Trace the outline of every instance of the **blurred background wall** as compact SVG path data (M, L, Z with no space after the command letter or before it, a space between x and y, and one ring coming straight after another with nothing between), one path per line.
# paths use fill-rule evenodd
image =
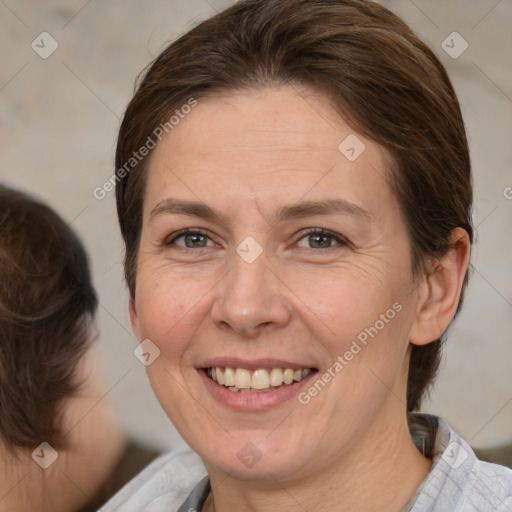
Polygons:
M124 109L132 94L135 76L162 50L165 44L201 20L230 5L230 0L105 1L95 0L0 0L0 181L32 192L53 205L78 231L90 252L95 282L101 301L98 320L103 368L112 399L119 412L124 427L131 436L162 449L171 448L179 439L153 396L142 364L132 355L137 342L130 330L127 312L128 298L122 276L122 246L117 227L113 192L100 201L92 193L111 176L117 129ZM466 121L472 152L476 198L474 217L478 238L472 258L473 273L463 312L451 328L440 378L425 409L444 417L475 446L488 446L512 440L512 57L512 0L392 0L380 2L403 17L434 51L447 68L459 96Z

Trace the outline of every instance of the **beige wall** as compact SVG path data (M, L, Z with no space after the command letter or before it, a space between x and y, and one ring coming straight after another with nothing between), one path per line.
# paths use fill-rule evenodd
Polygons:
M32 191L53 204L83 237L92 257L95 284L102 298L98 321L101 332L101 350L106 378L126 429L134 435L163 447L171 446L177 438L149 389L144 368L132 354L136 342L130 331L127 315L127 296L122 278L122 249L116 223L113 193L98 201L92 194L113 173L113 155L119 119L131 95L135 75L155 56L164 43L187 29L191 24L228 5L228 0L109 1L53 0L44 2L7 0L0 3L0 142L2 154L0 180ZM395 0L381 2L402 15L434 50L449 70L461 101L471 142L477 202L474 217L479 239L473 254L474 274L463 313L451 330L443 370L428 409L444 416L475 445L486 445L512 438L512 214L512 192L512 116L512 1L495 1ZM442 49L442 42L456 30L470 45L461 56L454 60ZM35 39L40 53L51 51L52 41L45 36L44 47L37 36L45 30L59 43L56 51L44 60L30 46Z

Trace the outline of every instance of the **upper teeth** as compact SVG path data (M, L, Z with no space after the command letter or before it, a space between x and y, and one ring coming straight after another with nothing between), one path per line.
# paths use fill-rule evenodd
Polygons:
M208 368L208 376L221 385L231 388L236 388L232 390L246 390L250 389L259 390L266 390L273 387L278 387L284 384L289 385L294 382L298 382L311 373L311 369L293 369L289 368L285 369L277 368L273 368L268 370L264 368L252 371L242 368L218 367Z

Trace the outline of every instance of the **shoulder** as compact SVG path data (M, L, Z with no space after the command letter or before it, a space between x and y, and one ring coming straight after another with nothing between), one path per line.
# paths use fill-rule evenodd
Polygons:
M479 512L499 512L512 511L512 470L503 466L486 462L479 460L469 443L447 425L445 421L440 419L440 430L444 430L447 442L443 449L438 463L441 470L443 466L441 462L445 462L446 477L453 482L458 482L461 490L457 511L463 512L475 510ZM444 437L441 432L439 437Z
M415 496L410 507L406 509L410 512L446 512L450 511L463 512L512 512L512 470L503 466L482 461L478 459L468 442L451 429L445 421L435 416L421 415L427 425L435 425L435 438L433 442L432 461L432 469Z
M206 471L199 456L187 447L163 455L158 458L121 489L114 497L101 507L98 512L138 512L142 511L155 512L170 512L177 509L185 500L197 483L206 475Z
M512 511L512 470L503 466L482 461L476 459L472 469L471 476L468 482L468 488L465 500L468 506L472 506L477 510L499 512Z

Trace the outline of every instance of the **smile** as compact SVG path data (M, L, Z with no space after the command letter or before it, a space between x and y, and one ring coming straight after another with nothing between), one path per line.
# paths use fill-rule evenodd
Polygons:
M219 367L211 367L205 369L208 377L219 385L233 392L238 393L271 392L294 384L302 380L312 373L316 369L308 368L302 369L280 368L275 368L269 369L263 368L252 370L241 368Z

